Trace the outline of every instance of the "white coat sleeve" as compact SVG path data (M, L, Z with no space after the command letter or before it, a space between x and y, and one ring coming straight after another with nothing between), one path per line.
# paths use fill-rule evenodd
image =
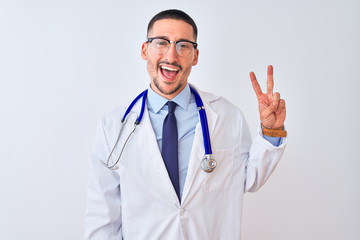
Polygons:
M87 205L85 221L85 230L84 239L89 240L122 240L122 235L121 209L120 190L119 177L116 171L110 170L101 164L100 160L106 162L110 152L110 148L108 142L103 122L102 122L98 128L91 155L91 166L89 182L87 192Z
M251 146L249 152L246 168L245 192L253 192L258 190L268 179L276 167L284 151L286 144L287 138L281 138L281 143L278 147L274 146L263 137L262 133L261 128L259 128L254 138Z

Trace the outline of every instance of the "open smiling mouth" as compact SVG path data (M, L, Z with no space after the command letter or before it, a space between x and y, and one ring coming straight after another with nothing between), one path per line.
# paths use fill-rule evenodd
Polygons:
M167 80L171 80L175 79L176 75L178 74L179 70L178 68L174 68L169 66L160 66L160 70L164 78L169 79Z

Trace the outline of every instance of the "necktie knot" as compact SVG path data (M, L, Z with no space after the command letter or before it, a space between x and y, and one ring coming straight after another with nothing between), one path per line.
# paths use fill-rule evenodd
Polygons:
M166 104L168 104L168 112L170 113L174 113L175 109L177 105L175 102L171 101L170 101Z

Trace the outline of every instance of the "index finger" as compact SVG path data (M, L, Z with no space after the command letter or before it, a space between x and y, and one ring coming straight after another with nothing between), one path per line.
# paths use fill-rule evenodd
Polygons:
M262 94L262 91L260 85L259 85L254 72L250 72L250 77L253 89L254 89L255 93L258 97Z
M273 79L273 66L271 65L269 65L267 69L267 93L269 94L273 94L273 88L274 84Z

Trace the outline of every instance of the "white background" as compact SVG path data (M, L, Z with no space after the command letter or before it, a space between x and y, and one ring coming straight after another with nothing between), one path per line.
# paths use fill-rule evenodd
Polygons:
M274 64L275 88L287 102L287 127L289 135L289 143L281 162L271 178L259 192L245 195L242 234L244 240L360 239L360 146L359 142L360 118L359 96L360 80L358 73L360 65L360 4L358 0L252 1L91 1L80 0L64 1L40 1L0 0L0 227L0 239L73 240L82 239L90 151L96 127L103 115L123 102L131 99L149 85L145 62L140 58L140 46L145 39L147 23L153 15L164 9L177 8L184 10L196 20L199 30L198 40L200 53L199 63L190 74L190 82L202 89L226 97L243 111L253 135L259 124L256 98L249 79L249 72L254 71L265 88L267 64Z

